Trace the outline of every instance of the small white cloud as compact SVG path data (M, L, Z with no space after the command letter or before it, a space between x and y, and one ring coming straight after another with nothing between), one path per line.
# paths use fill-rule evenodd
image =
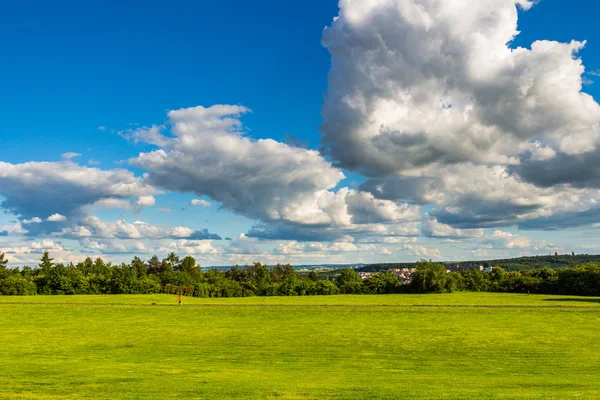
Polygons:
M23 220L22 223L25 224L41 223L42 221L42 219L38 217L34 217L34 218L27 220Z
M101 125L96 128L100 131L106 131L106 127Z
M181 238L186 238L191 236L194 234L194 230L187 227L179 226L177 227L171 228L169 232L171 236Z
M387 248L384 248L380 249L380 254L385 255L391 255L393 254L392 251Z
M80 153L70 152L66 152L68 153L63 153L61 156L63 160L70 160L77 157L80 157L81 155Z
M492 235L492 237L503 238L510 238L514 236L514 235L508 232L503 231L499 230L495 230Z
M83 238L93 236L92 232L87 228L82 226L78 226L75 228L73 228L72 232L72 236L79 237Z
M67 220L67 219L68 218L63 215L56 213L47 218L47 221L52 222L63 222Z
M4 233L7 235L16 235L23 234L27 233L27 229L26 231L22 226L21 223L17 223L13 225L5 225L0 227L0 233Z
M194 206L198 206L204 208L209 207L213 204L210 202L205 200L197 199L193 199L192 201L191 199L190 205Z
M172 210L169 208L156 208L157 211L164 213L170 213Z
M127 208L131 205L129 201L124 199L110 198L105 198L107 199L102 199L94 203L94 205L100 208L107 209L123 208Z
M97 165L101 164L101 162L97 160L91 159L89 161L88 159L88 164L91 165Z
M152 196L140 196L137 201L136 204L141 207L152 206L154 205L156 201L154 197Z
M154 197L150 195L146 196L140 196L137 201L133 202L132 205L134 209L135 212L138 213L145 207L149 207L155 205L156 201Z

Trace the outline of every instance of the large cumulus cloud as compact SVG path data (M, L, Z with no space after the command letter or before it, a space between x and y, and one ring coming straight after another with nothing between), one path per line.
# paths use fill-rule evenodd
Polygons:
M535 41L529 48L512 48L511 43L517 34L518 9L528 10L534 3L527 0L493 0L477 2L466 0L340 0L340 14L324 32L323 43L331 53L332 64L326 101L323 107L322 145L338 166L360 172L371 178L360 187L380 199L436 206L430 213L435 220L458 229L467 229L511 225L543 227L545 220L554 226L558 215L578 215L577 225L597 222L595 208L600 171L597 159L600 136L600 105L582 90L584 67L577 54L586 42L562 43L544 40ZM433 233L431 222L425 231Z
M283 238L309 240L334 239L366 230L384 230L388 227L420 219L418 207L401 202L375 198L371 193L336 187L344 177L343 173L322 157L318 151L295 147L269 139L254 140L245 135L240 118L249 109L233 105L218 105L207 108L198 107L169 111L169 125L140 129L130 133L133 139L158 146L157 150L141 154L129 162L148 171L146 182L154 186L181 192L192 192L199 196L207 196L221 204L223 208L260 222L249 234L261 238ZM395 228L390 228L387 233L395 235Z

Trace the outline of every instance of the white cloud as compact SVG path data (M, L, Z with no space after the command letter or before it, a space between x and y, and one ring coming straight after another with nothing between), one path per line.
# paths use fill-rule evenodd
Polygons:
M451 226L439 223L437 219L427 216L426 217L422 230L425 235L429 237L452 238L474 238L483 237L485 234L483 229L460 229L452 228Z
M131 202L127 200L123 199L113 198L107 198L96 201L93 205L102 209L128 208L131 206Z
M22 224L19 222L16 223L11 225L6 225L0 226L0 235L4 234L5 235L22 235L27 233L27 230L23 228Z
M73 223L88 214L92 205L103 200L109 201L130 199L135 197L148 196L158 193L156 189L143 183L130 172L122 169L103 170L81 166L69 161L62 162L31 162L20 164L13 164L0 162L0 194L5 198L0 206L23 220L30 220L41 215L49 215L58 214L64 216L68 221ZM31 231L49 233L63 228L61 224L43 222L27 228Z
M591 96L581 92L581 76L584 71L581 61L573 56L585 43L533 42L531 49L512 49L507 45L517 34L517 4L528 9L532 3L523 1L495 0L474 3L468 0L381 0L366 2L341 0L339 18L325 31L323 42L332 55L327 101L323 109L324 121L322 128L325 143L343 166L373 174L405 172L428 165L463 162L490 163L508 163L524 149L532 138L544 138L552 147L571 154L593 150L599 139L600 107Z
M181 239L183 240L172 241L168 243L164 243L164 245L158 249L158 252L166 254L166 253L175 252L179 254L185 255L204 254L217 254L218 252L212 245L211 241L205 240L191 240Z
M66 217L63 215L56 213L54 214L53 214L47 218L47 221L52 222L62 222L67 221L67 217Z
M80 241L80 243L82 250L87 253L91 252L93 253L98 252L104 254L126 254L133 253L137 255L149 252L149 250L145 243L141 241L128 241L106 240L96 240L85 238Z
M583 63L576 55L585 42L562 43L538 40L528 49L508 46L517 35L518 6L529 10L534 1L492 0L485 2L462 0L376 0L365 2L341 0L339 17L324 31L323 42L333 57L326 102L323 108L322 143L340 166L366 174L371 179L360 187L383 199L438 205L431 214L441 223L458 229L525 224L529 220L537 220L536 226L542 227L549 215L558 215L548 225L555 225L560 213L585 212L595 215L589 201L598 194L580 188L600 188L600 105L582 90ZM582 214L579 224L595 220Z
M62 245L52 240L45 239L40 241L31 243L29 247L33 252L54 251L64 251L65 249Z
M137 220L133 223L129 223L121 219L114 222L110 222L104 221L93 214L82 219L77 226L64 228L61 232L56 234L59 236L79 238L84 237L92 237L102 239L176 239L183 238L197 240L204 239L219 240L221 239L218 235L209 233L207 230L197 231L188 227L180 226L170 227L166 227L145 223Z
M140 196L137 201L136 204L138 207L146 207L155 205L156 201L154 197L152 196Z
M129 133L134 140L154 144L161 149L148 153L143 153L129 162L148 171L147 182L165 189L207 196L222 204L224 208L265 224L249 233L276 238L307 238L320 234L338 238L345 235L396 229L390 225L416 221L419 217L418 207L392 201L376 199L372 194L344 188L333 190L344 176L342 172L335 168L316 151L291 146L269 139L255 140L245 137L240 116L250 110L241 106L217 105L209 108L199 107L169 111L171 136L162 135L168 127L141 128Z
M96 128L100 131L106 131L106 127L101 125Z
M307 242L301 243L293 241L289 241L278 245L273 251L274 254L285 255L300 255L308 253L320 253L324 256L330 255L333 253L352 253L362 251L371 251L375 249L375 246L371 245L355 245L354 243L346 242L323 243L321 242Z
M34 217L28 220L23 220L21 221L23 224L27 224L40 223L44 221L40 218L38 217Z
M499 240L503 248L510 249L529 249L533 247L531 240L525 237L500 230L495 230L491 236L492 242L495 240Z
M74 158L80 157L82 155L79 153L72 152L62 153L61 158L64 160L70 160Z
M408 252L415 256L421 257L425 257L429 258L438 259L442 257L440 250L436 248L432 249L426 247L422 245L414 244L410 244L408 243L403 245L403 249Z
M190 201L190 205L194 206L198 206L204 208L210 207L213 204L210 202L205 200L199 199L194 199Z

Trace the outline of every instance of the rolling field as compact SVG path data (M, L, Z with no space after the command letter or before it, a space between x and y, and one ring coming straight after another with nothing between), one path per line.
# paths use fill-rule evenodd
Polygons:
M459 293L448 295L339 296L294 298L184 299L185 306L161 306L175 303L175 296L159 295L138 296L0 297L0 399L221 399L225 398L276 399L367 399L420 398L589 399L600 398L600 298Z

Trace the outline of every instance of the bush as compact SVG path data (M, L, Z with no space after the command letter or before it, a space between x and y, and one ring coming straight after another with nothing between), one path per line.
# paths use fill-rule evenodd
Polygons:
M339 294L339 288L332 282L328 280L321 280L316 283L315 290L315 294L318 295L330 295Z
M582 266L573 268L562 269L558 271L558 277L557 284L559 293L566 295L595 296L600 296L600 265L592 264Z
M364 292L371 294L387 294L396 293L400 285L400 282L397 276L391 271L387 271L385 272L377 273L373 275L364 282Z
M25 278L20 275L10 275L4 279L0 280L0 295L15 295L19 296L24 295L36 295L37 289L35 283L29 279Z

